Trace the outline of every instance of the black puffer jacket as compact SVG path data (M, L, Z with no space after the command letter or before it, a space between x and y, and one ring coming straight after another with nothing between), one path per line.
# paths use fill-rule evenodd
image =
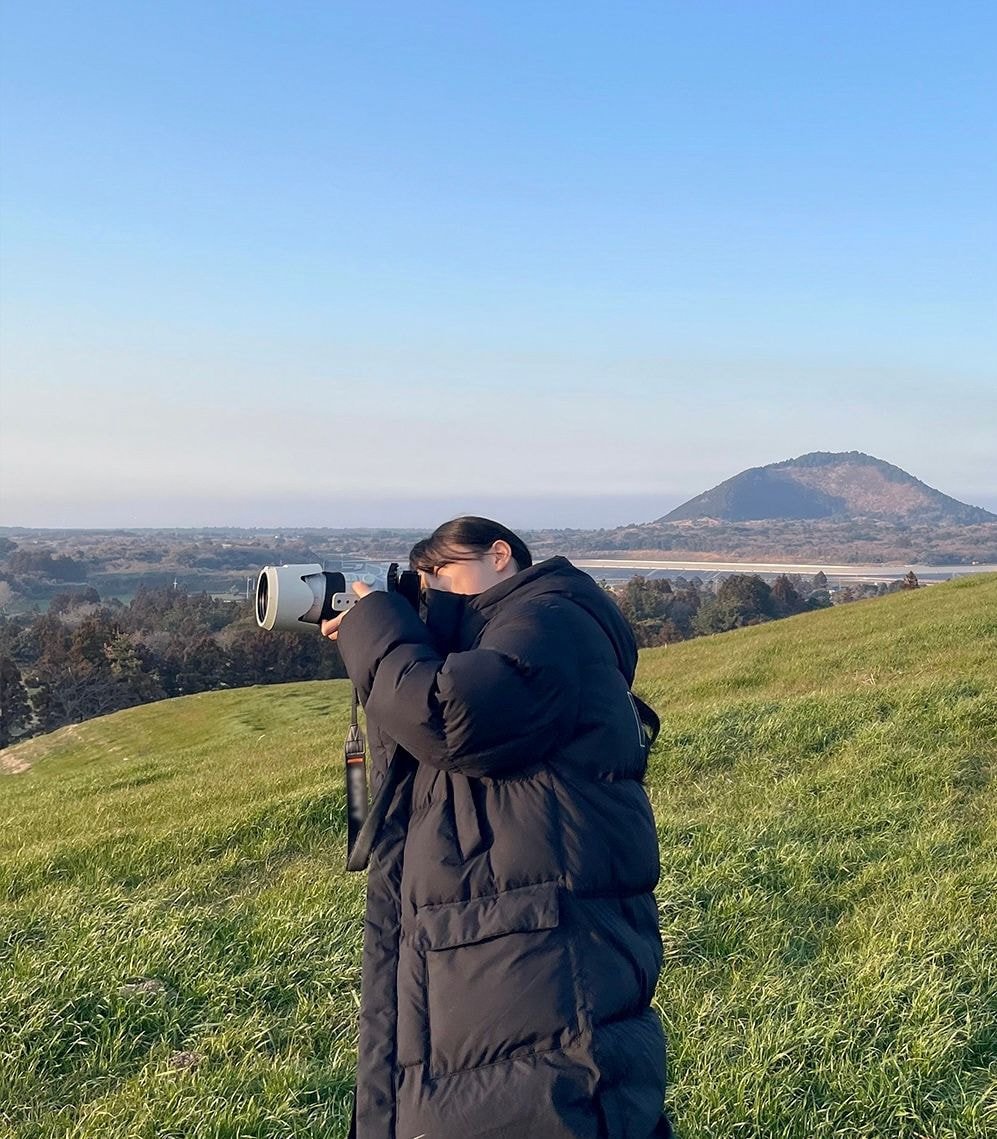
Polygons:
M669 1134L661 1112L665 1081L664 1035L650 1003L662 962L654 893L659 870L655 825L644 787L647 740L629 692L637 657L633 635L615 605L589 577L560 557L523 571L472 599L433 593L425 624L398 594L375 593L360 601L342 623L338 644L367 713L375 792L392 766L390 805L373 850L368 878L357 1087L357 1138L362 1139L645 1139Z

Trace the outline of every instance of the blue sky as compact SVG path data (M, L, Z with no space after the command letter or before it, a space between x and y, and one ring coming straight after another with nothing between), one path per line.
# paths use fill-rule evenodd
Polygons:
M997 8L988 3L216 3L3 5L0 148L0 525L430 525L457 511L490 512L518 525L602 525L650 517L744 469L815 450L866 450L958 498L997 509Z

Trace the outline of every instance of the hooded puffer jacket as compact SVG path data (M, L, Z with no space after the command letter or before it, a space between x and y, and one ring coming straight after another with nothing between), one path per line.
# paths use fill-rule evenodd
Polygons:
M651 1003L662 955L654 890L659 871L656 830L643 784L648 742L630 692L637 656L633 635L612 600L590 578L561 557L534 566L472 598L432 592L425 623L398 594L374 593L361 600L340 625L340 651L367 713L374 789L388 805L370 858L363 957L355 1133L358 1139L639 1139L670 1135L662 1110L665 1081L664 1038Z

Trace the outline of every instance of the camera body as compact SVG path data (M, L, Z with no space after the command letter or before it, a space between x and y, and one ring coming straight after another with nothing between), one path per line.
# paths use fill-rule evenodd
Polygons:
M420 592L420 575L410 570L400 571L397 563L391 563L382 579L383 565L352 559L337 563L340 568L331 570L318 563L262 567L257 582L255 608L257 624L265 630L301 631L309 627L314 627L351 607L359 598L347 589L348 580L360 581L375 587L380 584L390 592L399 592L418 611Z

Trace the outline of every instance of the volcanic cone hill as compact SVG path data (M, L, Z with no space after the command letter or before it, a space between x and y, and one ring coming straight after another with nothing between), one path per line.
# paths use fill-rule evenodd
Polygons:
M994 1073L997 1069L997 647L997 576L986 574L641 653L637 689L663 716L646 783L659 825L663 868L658 897L665 961L657 1001L669 1035L670 1104L684 1139L742 1135L782 1139L983 1139L995 1135ZM0 1133L7 1139L130 1139L142 1135L197 1139L346 1135L353 1072L364 877L345 874L342 744L349 718L349 684L325 681L200 694L123 711L0 752Z
M856 451L843 453L816 452L743 472L692 499L656 521L663 522L709 518L720 521L846 519L869 519L908 524L929 523L970 524L997 521L997 516L981 508L964 504L930 487L898 467L868 455Z

